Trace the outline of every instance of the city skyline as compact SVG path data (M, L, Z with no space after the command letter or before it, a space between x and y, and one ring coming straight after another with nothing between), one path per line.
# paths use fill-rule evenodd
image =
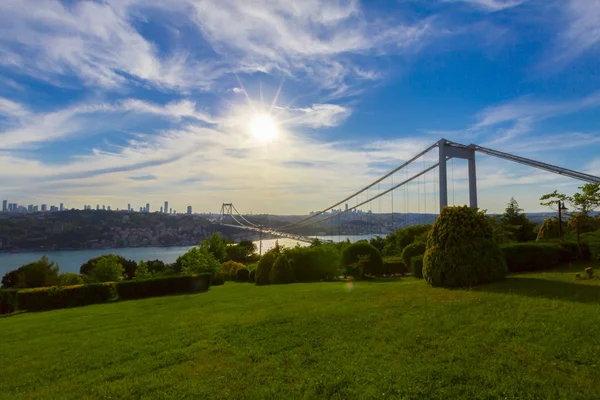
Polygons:
M102 203L120 209L152 207L185 211L189 204L196 210L217 211L223 202L234 202L242 213L303 214L324 208L377 178L443 137L464 144L473 143L600 176L600 76L597 63L600 46L600 0L446 0L388 2L384 4L355 0L310 0L299 2L173 0L169 2L121 1L0 1L0 183L6 199L21 199L18 204L93 204ZM544 211L538 197L556 189L572 194L581 183L485 156L478 157L479 206L499 213L513 195L527 212ZM435 212L435 177L430 177L423 187L370 206L374 212L395 209ZM451 204L468 204L465 162L452 163Z

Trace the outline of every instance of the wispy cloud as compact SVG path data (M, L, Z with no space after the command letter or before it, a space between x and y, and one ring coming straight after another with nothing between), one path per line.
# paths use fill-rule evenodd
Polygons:
M520 5L524 3L529 0L442 0L445 2L460 2L472 4L474 6L490 11L497 11L515 7Z

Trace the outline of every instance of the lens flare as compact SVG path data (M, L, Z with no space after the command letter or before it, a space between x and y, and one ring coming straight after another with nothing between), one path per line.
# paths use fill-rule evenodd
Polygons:
M353 282L352 281L348 281L347 283L346 281L346 286L348 291L352 291L354 288Z

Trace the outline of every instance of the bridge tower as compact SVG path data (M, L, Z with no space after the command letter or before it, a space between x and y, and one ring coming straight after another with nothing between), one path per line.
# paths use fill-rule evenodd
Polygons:
M222 224L225 217L227 216L231 216L233 211L233 204L231 203L222 203L222 207L221 207L219 219L219 223Z
M438 143L439 155L439 180L440 212L444 207L448 205L447 164L447 160L453 158L465 159L468 160L469 199L470 207L474 208L478 208L477 199L476 166L475 155L475 145L464 146L450 142L445 139L441 139Z

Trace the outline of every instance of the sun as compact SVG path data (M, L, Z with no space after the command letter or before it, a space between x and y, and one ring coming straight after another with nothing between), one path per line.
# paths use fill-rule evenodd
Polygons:
M267 114L261 114L256 116L252 119L250 127L251 133L255 140L264 143L273 142L278 136L278 126L276 120L271 116Z

